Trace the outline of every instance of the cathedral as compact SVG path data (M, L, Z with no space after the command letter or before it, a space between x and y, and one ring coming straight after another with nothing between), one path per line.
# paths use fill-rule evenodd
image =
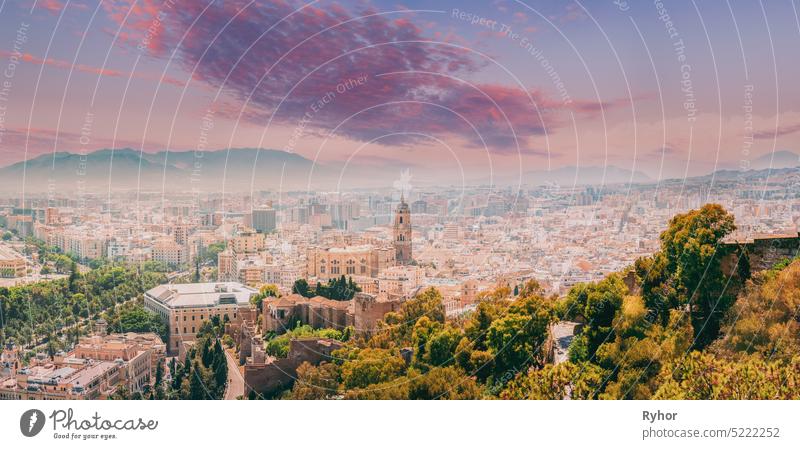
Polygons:
M406 265L411 263L412 259L412 239L411 214L409 206L405 201L404 194L401 194L400 203L396 209L394 221L394 244L396 255L396 262L401 265Z

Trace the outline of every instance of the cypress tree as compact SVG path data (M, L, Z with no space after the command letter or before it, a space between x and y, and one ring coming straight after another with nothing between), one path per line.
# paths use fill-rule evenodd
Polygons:
M203 386L199 364L195 361L194 365L190 368L190 399L194 400L198 400L205 399L205 392Z

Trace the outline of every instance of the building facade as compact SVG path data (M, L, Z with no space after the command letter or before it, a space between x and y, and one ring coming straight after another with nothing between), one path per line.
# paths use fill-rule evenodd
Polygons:
M324 248L316 247L309 248L307 252L307 275L311 278L326 280L337 278L342 275L349 276L359 276L376 277L379 272L396 264L394 248L386 246L378 247L371 245L358 245L360 246L337 247Z
M168 327L167 351L171 354L179 352L181 342L194 342L197 333L204 322L216 315L223 322L240 323L243 319L252 318L255 314L254 306L250 302L250 298L258 293L256 289L234 282L222 282L218 283L166 284L158 286L146 292L144 296L144 308L159 315Z
M258 233L269 233L276 230L276 210L272 208L260 208L252 210L252 226Z

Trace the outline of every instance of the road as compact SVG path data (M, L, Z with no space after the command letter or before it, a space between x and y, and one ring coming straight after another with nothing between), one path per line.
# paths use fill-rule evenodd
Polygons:
M228 372L227 379L228 377L228 385L225 392L224 399L227 400L235 400L240 396L244 396L244 380L236 362L229 351L225 350Z

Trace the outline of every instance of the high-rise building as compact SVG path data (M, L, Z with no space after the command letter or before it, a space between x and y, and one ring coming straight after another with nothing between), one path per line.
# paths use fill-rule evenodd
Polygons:
M274 232L276 228L276 209L271 208L252 209L252 226L257 232L264 233Z
M396 253L396 262L402 265L409 264L412 260L412 238L411 215L409 206L406 202L402 193L400 203L396 210L394 220L394 245Z
M172 232L175 242L182 245L186 245L188 243L188 239L190 232L189 226L180 222L179 224L175 224L172 228Z

